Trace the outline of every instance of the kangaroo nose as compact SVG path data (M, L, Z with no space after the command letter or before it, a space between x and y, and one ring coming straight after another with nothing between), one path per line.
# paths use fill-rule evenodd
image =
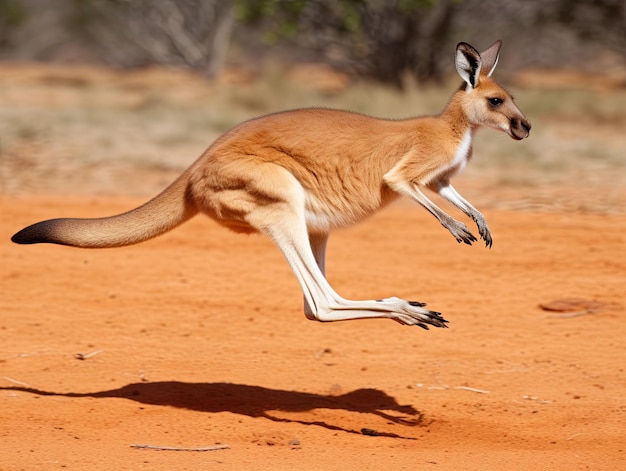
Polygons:
M520 121L521 126L528 132L531 130L531 123L527 120L524 119Z

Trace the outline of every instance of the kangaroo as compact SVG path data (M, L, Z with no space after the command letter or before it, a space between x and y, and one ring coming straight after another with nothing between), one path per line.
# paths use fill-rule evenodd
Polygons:
M265 234L278 246L296 276L304 294L304 313L308 319L326 322L370 318L388 318L405 325L445 327L447 322L440 313L425 308L425 303L392 297L375 300L348 300L336 293L325 278L325 254L330 231L357 223L400 196L412 198L430 212L458 241L469 245L478 240L463 223L452 218L432 202L422 191L424 187L440 195L458 208L476 223L479 235L488 248L492 246L492 237L483 215L458 193L449 180L462 169L471 157L474 132L481 126L496 128L518 141L528 136L532 125L515 104L511 95L491 78L498 61L501 40L481 53L465 42L457 44L455 66L463 82L440 115L398 120L381 119L346 111L312 108L281 112L246 121L223 134L185 171L166 189L144 205L125 213L109 217L84 219L70 218L46 220L25 228L14 235L12 241L19 244L50 243L89 248L117 247L139 243L169 231L201 212L235 232Z

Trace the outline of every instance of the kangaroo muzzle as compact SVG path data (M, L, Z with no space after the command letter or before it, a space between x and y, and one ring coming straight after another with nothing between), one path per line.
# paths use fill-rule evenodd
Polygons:
M530 122L526 119L521 119L513 118L510 122L510 136L516 140L520 140L528 137L532 126Z

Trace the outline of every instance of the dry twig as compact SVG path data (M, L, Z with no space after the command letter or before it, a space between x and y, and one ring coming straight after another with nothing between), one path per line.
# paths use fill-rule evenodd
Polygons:
M96 351L89 353L84 354L82 353L78 353L74 355L75 358L81 360L86 360L97 355L103 351L101 350L96 350Z
M139 449L147 449L165 451L173 451L196 452L203 452L220 450L224 449L228 449L231 447L228 445L221 445L221 444L205 447L179 447L161 446L142 444L131 444L129 447Z
M453 389L460 389L469 391L477 393L485 394L489 394L489 391L479 389L465 386L457 386Z
M457 386L451 387L447 385L441 385L437 386L430 386L426 389L433 390L449 390L451 389L464 390L477 393L485 394L489 394L489 391L475 388L466 386ZM418 383L417 386L420 387L425 386L421 383Z
M24 382L22 382L6 376L3 377L3 378L8 381L18 385L21 386L28 388L32 388L32 386Z

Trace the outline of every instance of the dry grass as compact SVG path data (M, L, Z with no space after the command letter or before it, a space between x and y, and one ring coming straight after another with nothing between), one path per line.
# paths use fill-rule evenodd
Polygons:
M398 118L439 112L458 82L453 80L446 88L412 88L403 93L366 83L351 84L340 91L326 93L303 81L302 74L285 73L281 68L271 66L261 78L229 73L229 78L212 83L184 72L153 69L124 73L104 69L4 64L0 73L0 190L7 192L51 192L151 194L158 190L188 165L221 133L245 119L283 109L311 106L337 107L385 117ZM519 143L486 129L477 136L474 161L457 183L485 205L497 205L503 189L523 189L530 197L539 194L547 207L554 199L556 186L570 188L572 192L560 189L558 195L567 195L561 203L574 199L574 208L598 211L619 211L624 197L626 148L626 89L599 89L582 84L565 90L533 88L514 89L518 103L533 122L532 138Z

